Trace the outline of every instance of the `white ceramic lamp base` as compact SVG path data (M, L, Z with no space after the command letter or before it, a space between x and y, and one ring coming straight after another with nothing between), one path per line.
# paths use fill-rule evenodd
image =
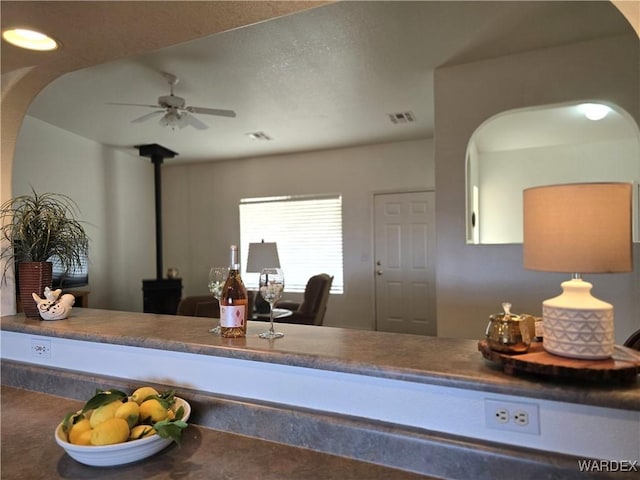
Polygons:
M614 323L613 306L594 297L590 293L592 285L580 279L574 279L562 283L563 293L557 297L547 300L543 304L544 349L548 352L560 356L581 359L609 359L613 353L614 343Z

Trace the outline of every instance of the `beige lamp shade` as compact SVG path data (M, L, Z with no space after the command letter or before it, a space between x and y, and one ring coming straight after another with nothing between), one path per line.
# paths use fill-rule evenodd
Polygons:
M536 187L525 190L523 199L524 211L524 231L523 262L526 269L554 272L587 273L628 272L632 270L632 227L631 223L632 187L631 183L584 183Z
M263 242L259 243L250 243L249 245L246 271L250 273L259 272L264 268L280 268L279 256L278 255L277 246L275 242Z

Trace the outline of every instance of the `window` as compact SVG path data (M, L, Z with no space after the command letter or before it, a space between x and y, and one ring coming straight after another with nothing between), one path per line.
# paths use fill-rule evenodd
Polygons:
M341 195L323 195L321 196L296 196L242 199L240 203L240 217L241 263L243 270L243 279L248 289L258 289L258 274L244 271L249 243L264 241L269 242L276 242L281 265L285 275L285 290L291 292L303 292L309 277L319 273L326 273L334 276L331 293L343 293L342 206Z

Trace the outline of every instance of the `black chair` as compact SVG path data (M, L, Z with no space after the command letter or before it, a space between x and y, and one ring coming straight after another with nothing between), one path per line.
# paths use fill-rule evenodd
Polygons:
M639 350L640 350L640 330L638 330L635 332L625 341L624 346L632 349Z
M215 318L220 318L220 309L218 300L210 295L204 295L200 296L191 296L183 298L178 305L176 315ZM252 312L254 300L254 295L252 291L248 291L248 311Z
M178 305L177 311L177 315L216 318L220 317L219 301L210 295L205 296L192 296L183 298Z
M276 303L275 307L292 310L293 314L275 320L284 323L291 323L322 326L327 307L331 285L334 277L324 273L310 277L306 285L302 303L283 300Z

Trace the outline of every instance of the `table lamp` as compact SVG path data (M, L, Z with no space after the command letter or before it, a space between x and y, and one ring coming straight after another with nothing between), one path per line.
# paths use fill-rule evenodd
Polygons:
M535 187L524 190L524 234L523 257L524 267L531 270L572 273L571 280L562 283L562 295L543 301L543 347L548 352L560 356L581 359L606 359L612 355L614 344L614 319L613 306L591 295L592 284L581 279L582 273L611 273L632 271L632 230L631 223L632 185L628 183L584 183Z
M248 248L246 272L251 273L260 273L265 268L280 268L279 256L278 255L277 246L275 242L263 242L257 243L250 243ZM255 296L254 305L256 313L268 313L270 308L269 304L263 299L261 295L257 292Z

